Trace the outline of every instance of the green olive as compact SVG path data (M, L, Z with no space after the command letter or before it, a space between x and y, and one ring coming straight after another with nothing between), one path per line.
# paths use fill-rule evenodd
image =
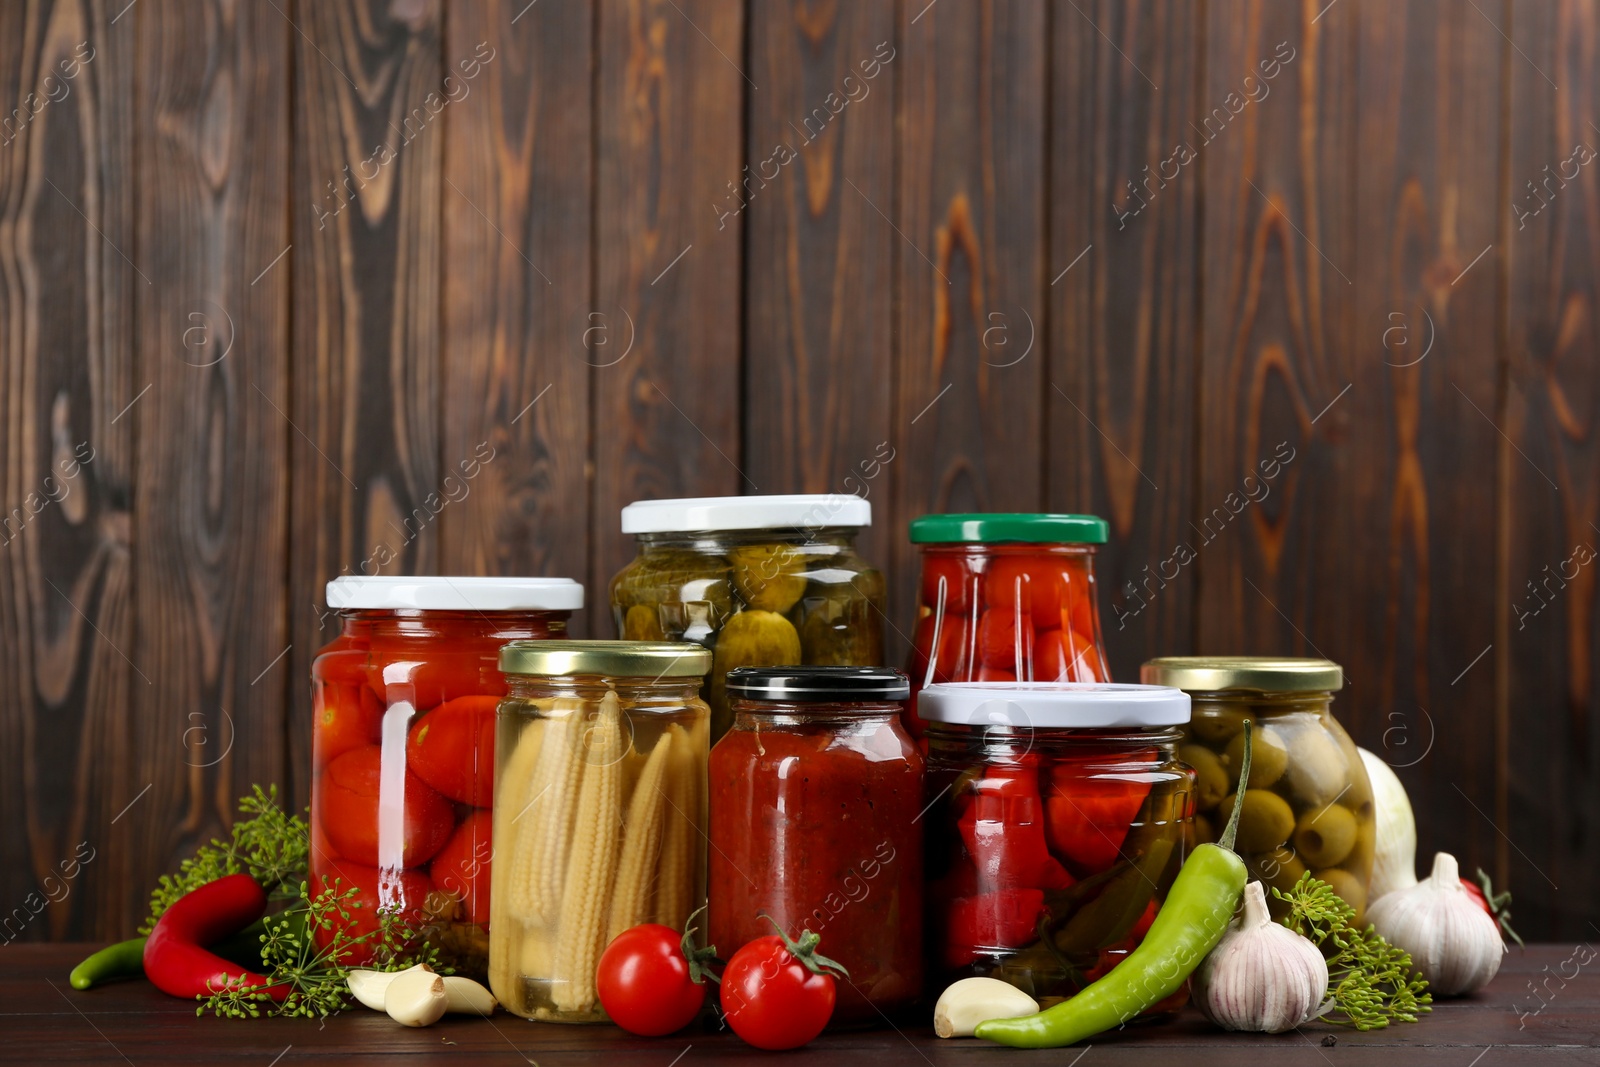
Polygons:
M665 637L655 607L643 604L635 604L627 609L622 628L623 639L635 641L663 641Z
M1198 704L1194 707L1189 728L1192 735L1213 748L1220 748L1242 731L1244 720L1249 716L1243 708L1207 705L1202 707Z
M740 595L752 609L784 613L794 606L806 591L805 560L795 548L784 544L764 544L738 547L729 552L732 569L732 582Z
M1216 754L1204 746L1193 744L1181 745L1178 753L1180 760L1194 769L1196 773L1196 803L1198 811L1211 811L1227 794L1230 786L1229 777Z
M1287 739L1289 759L1285 778L1289 789L1301 804L1312 807L1319 807L1343 798L1346 792L1352 789L1350 760L1329 732L1319 722L1305 725L1293 731ZM1355 765L1360 766L1358 757Z
M1216 833L1210 820L1206 815L1196 814L1192 820L1192 829L1191 838L1193 846L1203 843L1213 843L1217 840Z
M1252 753L1249 789L1259 789L1272 786L1283 776L1289 761L1289 752L1279 732L1272 727L1268 726L1252 730ZM1221 761L1228 770L1230 786L1237 786L1239 769L1243 756L1244 734L1240 733L1229 743Z
M1271 851L1287 841L1295 826L1294 814L1288 803L1276 794L1264 789L1246 789L1236 836L1236 849L1241 853L1255 853ZM1222 801L1217 810L1217 818L1225 820L1231 817L1236 795L1230 795Z
M1331 805L1302 814L1294 832L1294 849L1313 867L1330 867L1343 861L1350 853L1355 844L1357 836L1357 824L1355 816L1346 808L1340 805Z
M1362 924L1366 899L1366 884L1355 875L1337 866L1314 870L1314 876L1330 885L1334 891L1355 909L1356 914L1352 922L1359 928Z
M1376 823L1370 816L1365 818L1357 816L1357 828L1353 848L1340 865L1360 877L1369 878L1375 855Z
M1246 860L1247 870L1267 887L1287 892L1307 870L1306 865L1293 849L1280 847L1266 852L1250 855Z

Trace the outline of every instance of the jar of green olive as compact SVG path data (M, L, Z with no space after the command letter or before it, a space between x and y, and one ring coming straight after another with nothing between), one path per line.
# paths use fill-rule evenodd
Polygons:
M1363 917L1374 852L1375 826L1371 786L1356 747L1331 713L1334 693L1342 687L1342 667L1328 660L1266 657L1162 657L1144 663L1141 673L1143 683L1181 688L1192 697L1192 717L1178 756L1195 770L1197 807L1193 830L1199 841L1214 840L1242 793L1243 797L1236 846L1254 878L1285 892L1307 871L1331 885ZM1246 719L1254 722L1250 780L1239 783ZM1281 915L1285 905L1273 898L1274 915Z

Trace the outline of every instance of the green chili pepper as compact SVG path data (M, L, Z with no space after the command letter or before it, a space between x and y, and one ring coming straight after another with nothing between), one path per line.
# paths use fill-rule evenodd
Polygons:
M70 971L69 982L74 989L85 990L109 980L117 978L138 976L143 974L143 955L146 938L140 937L110 945L92 954Z
M1054 1048L1072 1044L1123 1024L1175 992L1219 942L1231 921L1247 879L1246 867L1232 849L1242 805L1236 804L1219 845L1200 844L1187 858L1142 943L1106 975L1070 999L1029 1017L985 1021L976 1027L975 1036L1013 1047ZM1250 758L1250 723L1246 721L1241 781L1248 781Z

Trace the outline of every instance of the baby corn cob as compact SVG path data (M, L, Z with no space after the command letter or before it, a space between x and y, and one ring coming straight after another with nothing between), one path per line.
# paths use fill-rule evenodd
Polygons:
M661 746L671 742L671 764L667 774L663 810L665 826L659 862L653 920L675 929L682 929L692 908L691 899L695 891L695 877L693 867L696 804L695 781L697 766L691 734L674 722L663 736Z
M507 820L516 828L518 844L510 854L513 861L510 883L509 913L527 921L546 922L554 919L560 899L567 855L570 846L578 779L582 767L580 731L582 727L581 701L564 700L547 720L525 802Z
M509 754L496 776L496 805L501 812L520 812L528 800L529 787L539 755L544 723L542 719L531 719L513 734L502 721L497 741ZM496 911L491 928L490 985L504 1002L512 989L520 986L515 965L521 925L500 902L509 899L513 865L510 861L491 865L491 899ZM514 842L522 826L511 816L494 824L494 853L502 857L515 857Z
M662 734L640 771L629 803L619 867L612 897L606 939L607 943L623 931L648 919L647 909L651 886L656 874L656 860L661 841L664 804L663 781L673 747L673 735L670 730Z
M606 914L616 868L620 818L620 761L623 755L620 702L614 690L603 697L588 750L576 761L582 770L577 794L576 837L561 897L555 963L551 976L552 999L558 1012L588 1012L596 1002L595 968L604 945Z

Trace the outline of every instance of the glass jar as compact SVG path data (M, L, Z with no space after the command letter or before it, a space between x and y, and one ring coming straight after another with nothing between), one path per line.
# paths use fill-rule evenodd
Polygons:
M381 910L397 911L422 928L445 962L464 975L486 976L488 959L490 808L493 784L494 708L506 688L496 658L504 641L562 635L569 615L582 605L583 587L567 578L341 577L328 583L327 604L341 613L342 632L313 661L313 767L310 870L313 886L337 879L339 890L358 890L338 928L349 938L362 938L344 957L352 966L367 962L372 954ZM319 929L316 941L327 949L335 932Z
M1331 714L1332 693L1342 687L1342 667L1328 660L1268 657L1195 657L1161 657L1144 663L1140 674L1147 683L1178 686L1193 697L1193 714L1180 756L1197 771L1196 839L1213 841L1226 823L1238 793L1244 720L1253 719L1251 770L1235 845L1253 876L1269 887L1287 891L1307 870L1333 887L1356 911L1357 924L1363 919L1374 854L1376 828L1371 785L1355 745ZM1282 917L1287 907L1268 893L1273 916Z
M921 692L928 756L926 835L929 960L941 987L962 977L987 976L1010 982L1047 1006L1074 994L1109 971L1142 941L1188 851L1187 832L1193 808L1193 772L1177 759L1180 728L1188 720L1190 699L1176 689L1132 684L1016 683L933 684ZM1164 1017L1182 1006L1188 994L1181 990L1145 1014Z
M910 541L920 546L921 570L916 621L908 671L914 688L907 723L917 737L923 733L917 710L917 692L925 685L941 683L1032 681L1108 682L1109 678L1095 594L1094 553L1108 539L1105 520L1087 515L997 513L925 515L910 523Z
M730 673L726 684L734 703L735 723L711 753L710 937L724 952L774 932L767 915L795 940L807 929L821 936L820 952L844 965L850 978L839 981L832 1028L872 1024L915 1001L921 993L922 840L917 822L923 803L924 759L899 721L909 685L904 674L884 667L743 668Z
M640 923L655 922L680 930L705 900L706 769L709 746L709 709L697 695L712 654L696 644L610 641L510 642L499 656L511 690L499 707L490 965L490 987L507 1010L529 1018L561 1022L604 1022L594 983L599 955L614 936Z
M615 576L609 589L617 634L629 640L690 640L712 649L715 657L705 696L713 711L713 741L727 730L733 719L724 688L727 671L743 666L824 665L879 665L883 662L884 577L855 553L854 538L872 520L869 502L857 496L792 495L680 499L636 502L621 510L622 532L638 537L639 555Z

